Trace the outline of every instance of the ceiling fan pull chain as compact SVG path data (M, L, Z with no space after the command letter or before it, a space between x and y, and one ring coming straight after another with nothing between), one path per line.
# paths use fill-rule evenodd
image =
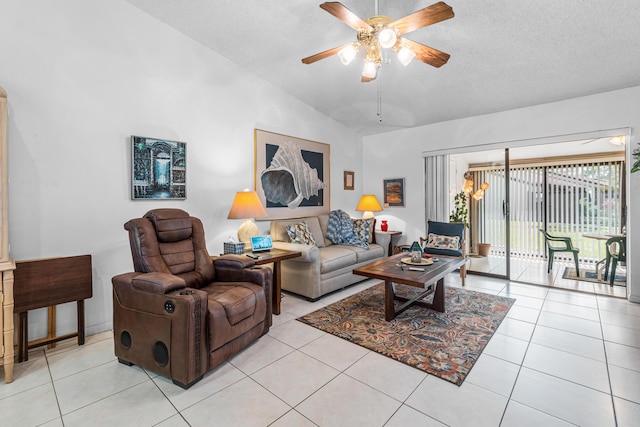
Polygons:
M378 109L377 113L379 120L380 124L382 121L382 106L381 85L381 79L378 79L377 96L377 105Z

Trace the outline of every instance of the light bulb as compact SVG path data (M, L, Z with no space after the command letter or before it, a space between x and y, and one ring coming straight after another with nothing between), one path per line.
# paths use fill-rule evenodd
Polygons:
M610 139L609 142L614 145L624 145L625 143L625 136L617 136Z
M355 57L357 53L359 45L360 44L354 43L346 46L338 52L338 56L343 64L346 65L350 64Z
M480 200L482 199L484 195L484 191L480 189L474 193L472 197L476 200Z
M411 49L404 47L403 47L398 51L397 55L398 59L402 65L406 67L416 55Z
M381 47L386 48L391 48L396 44L397 38L396 32L390 28L385 28L379 32L378 37L379 42Z
M363 69L362 76L371 79L375 79L377 75L377 68L378 68L376 63L368 61L365 61L364 67Z

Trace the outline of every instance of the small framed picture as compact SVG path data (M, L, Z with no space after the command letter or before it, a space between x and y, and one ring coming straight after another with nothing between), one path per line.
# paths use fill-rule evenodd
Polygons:
M344 171L344 189L347 190L354 190L354 172L352 171Z
M405 179L403 178L397 178L393 179L384 179L383 181L384 207L405 207L405 189L404 191Z

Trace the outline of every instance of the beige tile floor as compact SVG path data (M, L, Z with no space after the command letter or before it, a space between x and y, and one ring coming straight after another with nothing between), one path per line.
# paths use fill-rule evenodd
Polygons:
M295 321L297 317L376 283L367 281L313 303L285 294L282 315L274 317L274 325L269 334L207 375L188 391L139 368L120 365L114 357L111 332L90 336L81 348L72 339L51 350L32 349L28 362L15 365L15 382L0 385L0 426L300 426L536 426L638 426L640 418L640 306L618 298L522 284L472 275L466 280L468 289L516 298L516 302L463 384L459 387ZM446 279L451 286L459 286L459 278L453 274Z

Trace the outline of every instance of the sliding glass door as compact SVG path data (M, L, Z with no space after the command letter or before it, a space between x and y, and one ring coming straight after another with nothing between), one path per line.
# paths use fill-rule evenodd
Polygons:
M556 253L553 275L547 273L547 253L541 228L559 236L571 237L574 246L579 248L579 263L592 269L606 254L604 243L609 236L622 233L626 222L625 147L619 143L626 139L616 130L583 134L583 139L544 138L545 142L527 145L520 141L485 146L492 149L469 152L459 149L425 152L425 204L426 220L447 221L454 208L454 200L465 200L468 211L468 234L469 272L506 278L510 280L547 285L564 279L565 267L573 265L572 254Z
M617 153L529 158L532 146L525 149L505 149L502 160L497 160L497 153L485 153L492 161L465 164L467 170L466 175L474 187L469 194L469 213L471 253L470 272L547 285L554 277L531 267L533 261L545 266L547 254L542 229L555 236L571 238L574 246L580 248L580 263L592 265L604 257L604 246L600 236L609 236L621 233L625 221L623 208L626 204L624 188L624 158ZM572 253L558 253L553 259L573 265ZM480 154L474 153L476 158L482 158ZM514 154L518 157L510 161Z
M495 160L482 164L468 164L466 174L466 184L473 185L468 193L469 210L470 258L469 271L479 274L508 278L510 273L510 260L508 255L510 251L509 208L509 172L508 163L509 149L483 153L487 158Z

